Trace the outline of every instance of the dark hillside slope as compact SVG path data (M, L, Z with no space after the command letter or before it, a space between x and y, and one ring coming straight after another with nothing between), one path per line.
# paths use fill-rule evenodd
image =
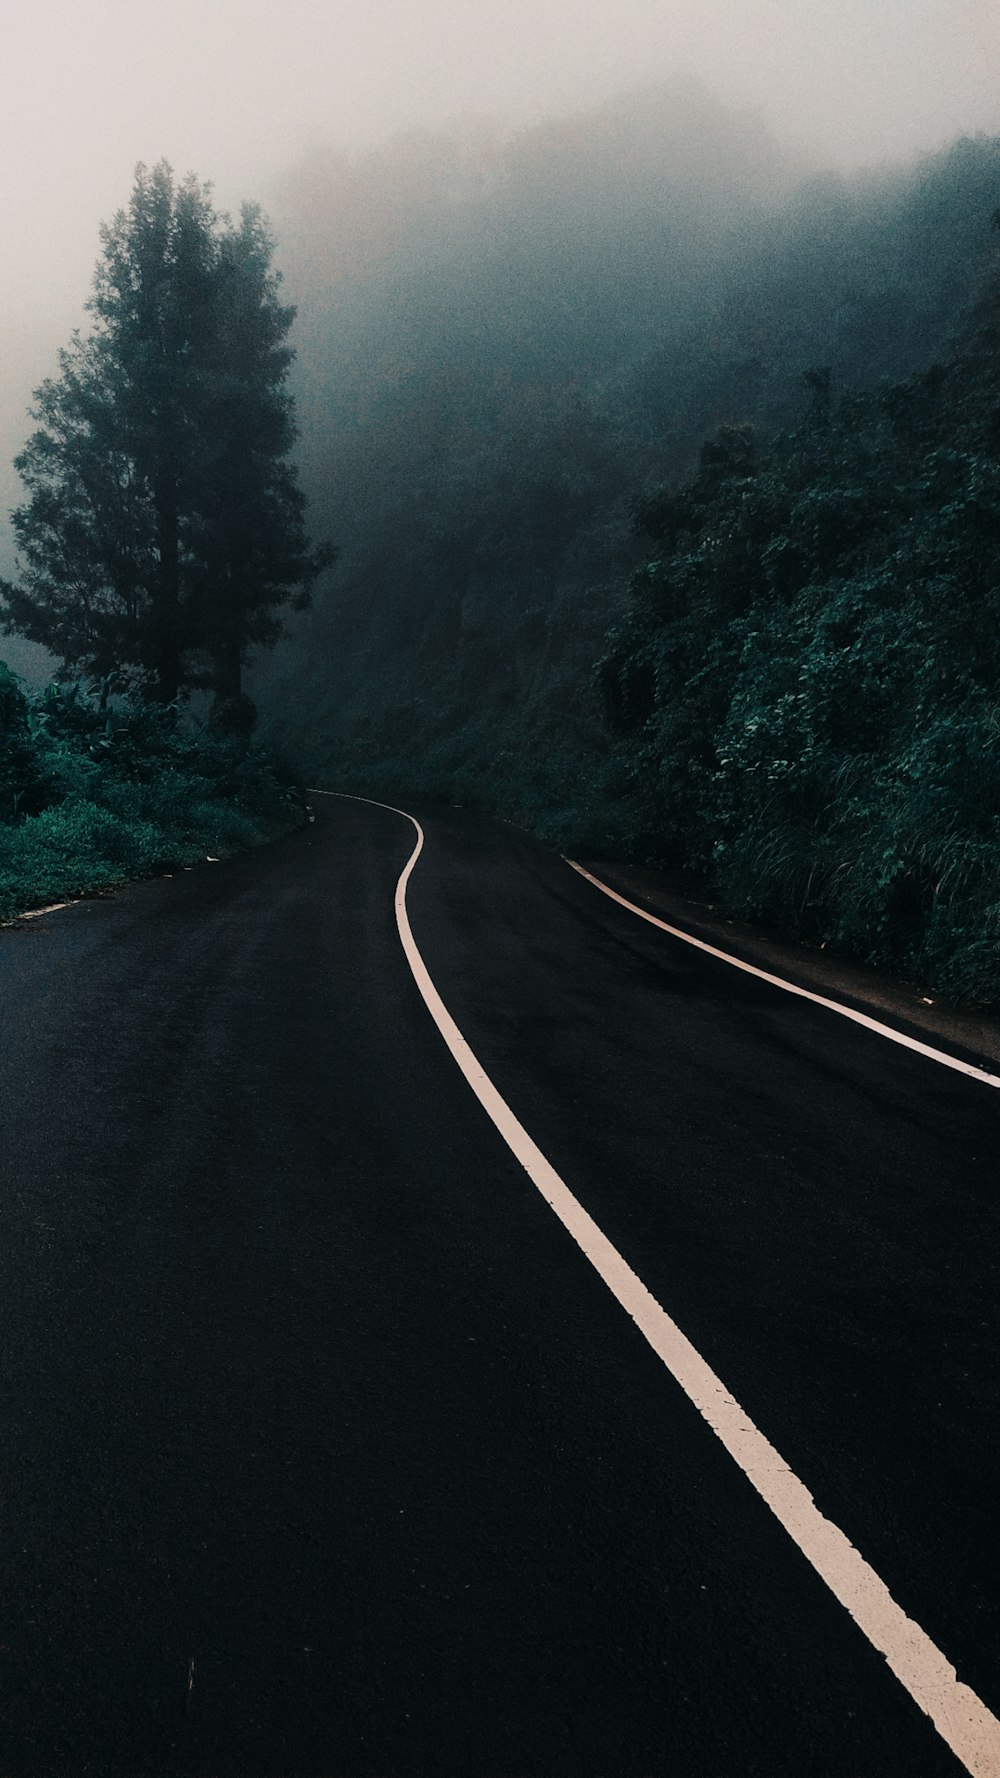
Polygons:
M871 394L832 401L824 378L815 377L809 421L759 461L745 432L722 433L703 453L700 471L684 488L646 501L639 516L651 558L634 576L626 613L611 638L599 674L623 793L624 850L696 869L731 908L932 982L957 996L1000 1002L1000 264L957 346L942 364Z
M410 139L357 162L315 157L290 177L275 214L291 295L298 301L303 472L318 528L342 544L342 565L256 689L283 743L341 782L430 792L518 813L575 842L624 843L615 765L592 684L604 632L624 607L629 573L641 558L630 524L633 498L692 473L701 441L723 423L753 422L764 442L803 412L802 372L829 364L838 390L902 378L944 354L988 262L987 218L1000 190L1000 141L967 141L910 169L849 180L821 178L784 158L755 120L731 113L697 89L654 92L502 142L487 135Z

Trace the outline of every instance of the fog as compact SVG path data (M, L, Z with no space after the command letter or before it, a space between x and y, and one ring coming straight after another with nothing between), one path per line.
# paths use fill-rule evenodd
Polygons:
M1000 127L1000 11L991 0L791 0L488 0L397 0L331 5L328 0L171 0L164 7L140 0L42 0L32 9L5 8L0 213L7 250L2 300L4 317L74 312L95 253L97 223L124 199L135 161L161 158L214 180L223 202L266 195L274 171L314 143L364 147L413 125L435 125L460 113L484 112L514 124L584 106L635 83L696 73L727 101L756 107L782 138L800 141L825 163L843 167L932 147L952 134Z
M288 170L310 153L364 151L406 130L477 118L501 133L580 110L635 86L693 74L725 102L748 109L789 151L838 170L912 155L962 133L1000 130L1000 11L993 0L803 0L448 0L386 0L333 4L323 0L174 0L40 0L32 9L5 7L0 219L6 251L0 297L4 347L0 397L0 573L13 567L6 513L19 491L9 460L24 436L31 389L55 367L55 352L81 318L98 246L98 225L127 199L135 162L161 159L213 181L221 208L252 196L271 208Z

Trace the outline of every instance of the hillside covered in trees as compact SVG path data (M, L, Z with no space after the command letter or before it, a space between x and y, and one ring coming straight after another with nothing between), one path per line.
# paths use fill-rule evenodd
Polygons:
M730 907L937 983L958 995L1000 996L1000 288L977 309L965 339L946 360L900 384L832 403L826 378L813 377L813 409L805 425L758 459L749 430L724 430L703 451L699 473L681 489L646 501L637 515L650 557L633 578L625 615L612 634L598 674L613 747L626 851L670 857L709 879Z
M321 532L337 538L343 562L254 687L275 735L327 781L366 791L461 801L521 819L564 846L692 868L736 906L975 997L998 994L996 720L998 695L996 350L984 294L995 269L1000 140L964 140L912 167L833 179L781 152L754 117L728 112L695 87L661 89L503 141L482 133L409 139L354 161L317 152L287 179L273 211L284 263L300 306L298 387L304 480Z

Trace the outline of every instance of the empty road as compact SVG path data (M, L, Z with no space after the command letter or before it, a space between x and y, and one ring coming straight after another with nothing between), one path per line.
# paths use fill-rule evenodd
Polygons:
M276 845L0 930L0 1776L12 1778L835 1778L931 1778L1000 1768L988 1724L1000 1712L998 1150L999 1090L670 938L513 829L450 810L416 810L425 839L406 886L405 916L427 978L466 1046L465 1060L617 1256L662 1309L796 1480L946 1663L983 1719L955 1752L770 1507L741 1467L508 1146L435 1025L399 938L396 886L416 844L413 822L383 807L317 796L315 825Z

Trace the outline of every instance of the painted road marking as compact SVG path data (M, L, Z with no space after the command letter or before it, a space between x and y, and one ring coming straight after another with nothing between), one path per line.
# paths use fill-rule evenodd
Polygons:
M1000 1778L1000 1723L971 1689L960 1682L952 1665L916 1622L907 1616L882 1581L840 1529L820 1513L808 1491L577 1200L535 1144L490 1079L441 1000L413 938L406 907L406 888L425 842L420 822L403 810L362 798L345 798L389 810L413 824L418 840L399 878L395 894L395 911L401 944L418 989L456 1063L512 1153L626 1312L804 1555L876 1649L973 1778Z
M842 1003L809 990L742 960L651 914L623 896L572 859L566 857L565 862L577 873L627 910L672 936L740 970L794 995L826 1008L886 1038L990 1086L1000 1087L1000 1076L976 1065L965 1062Z
M15 917L20 920L26 920L36 918L53 911L58 911L74 903L68 902L62 902L24 911Z

